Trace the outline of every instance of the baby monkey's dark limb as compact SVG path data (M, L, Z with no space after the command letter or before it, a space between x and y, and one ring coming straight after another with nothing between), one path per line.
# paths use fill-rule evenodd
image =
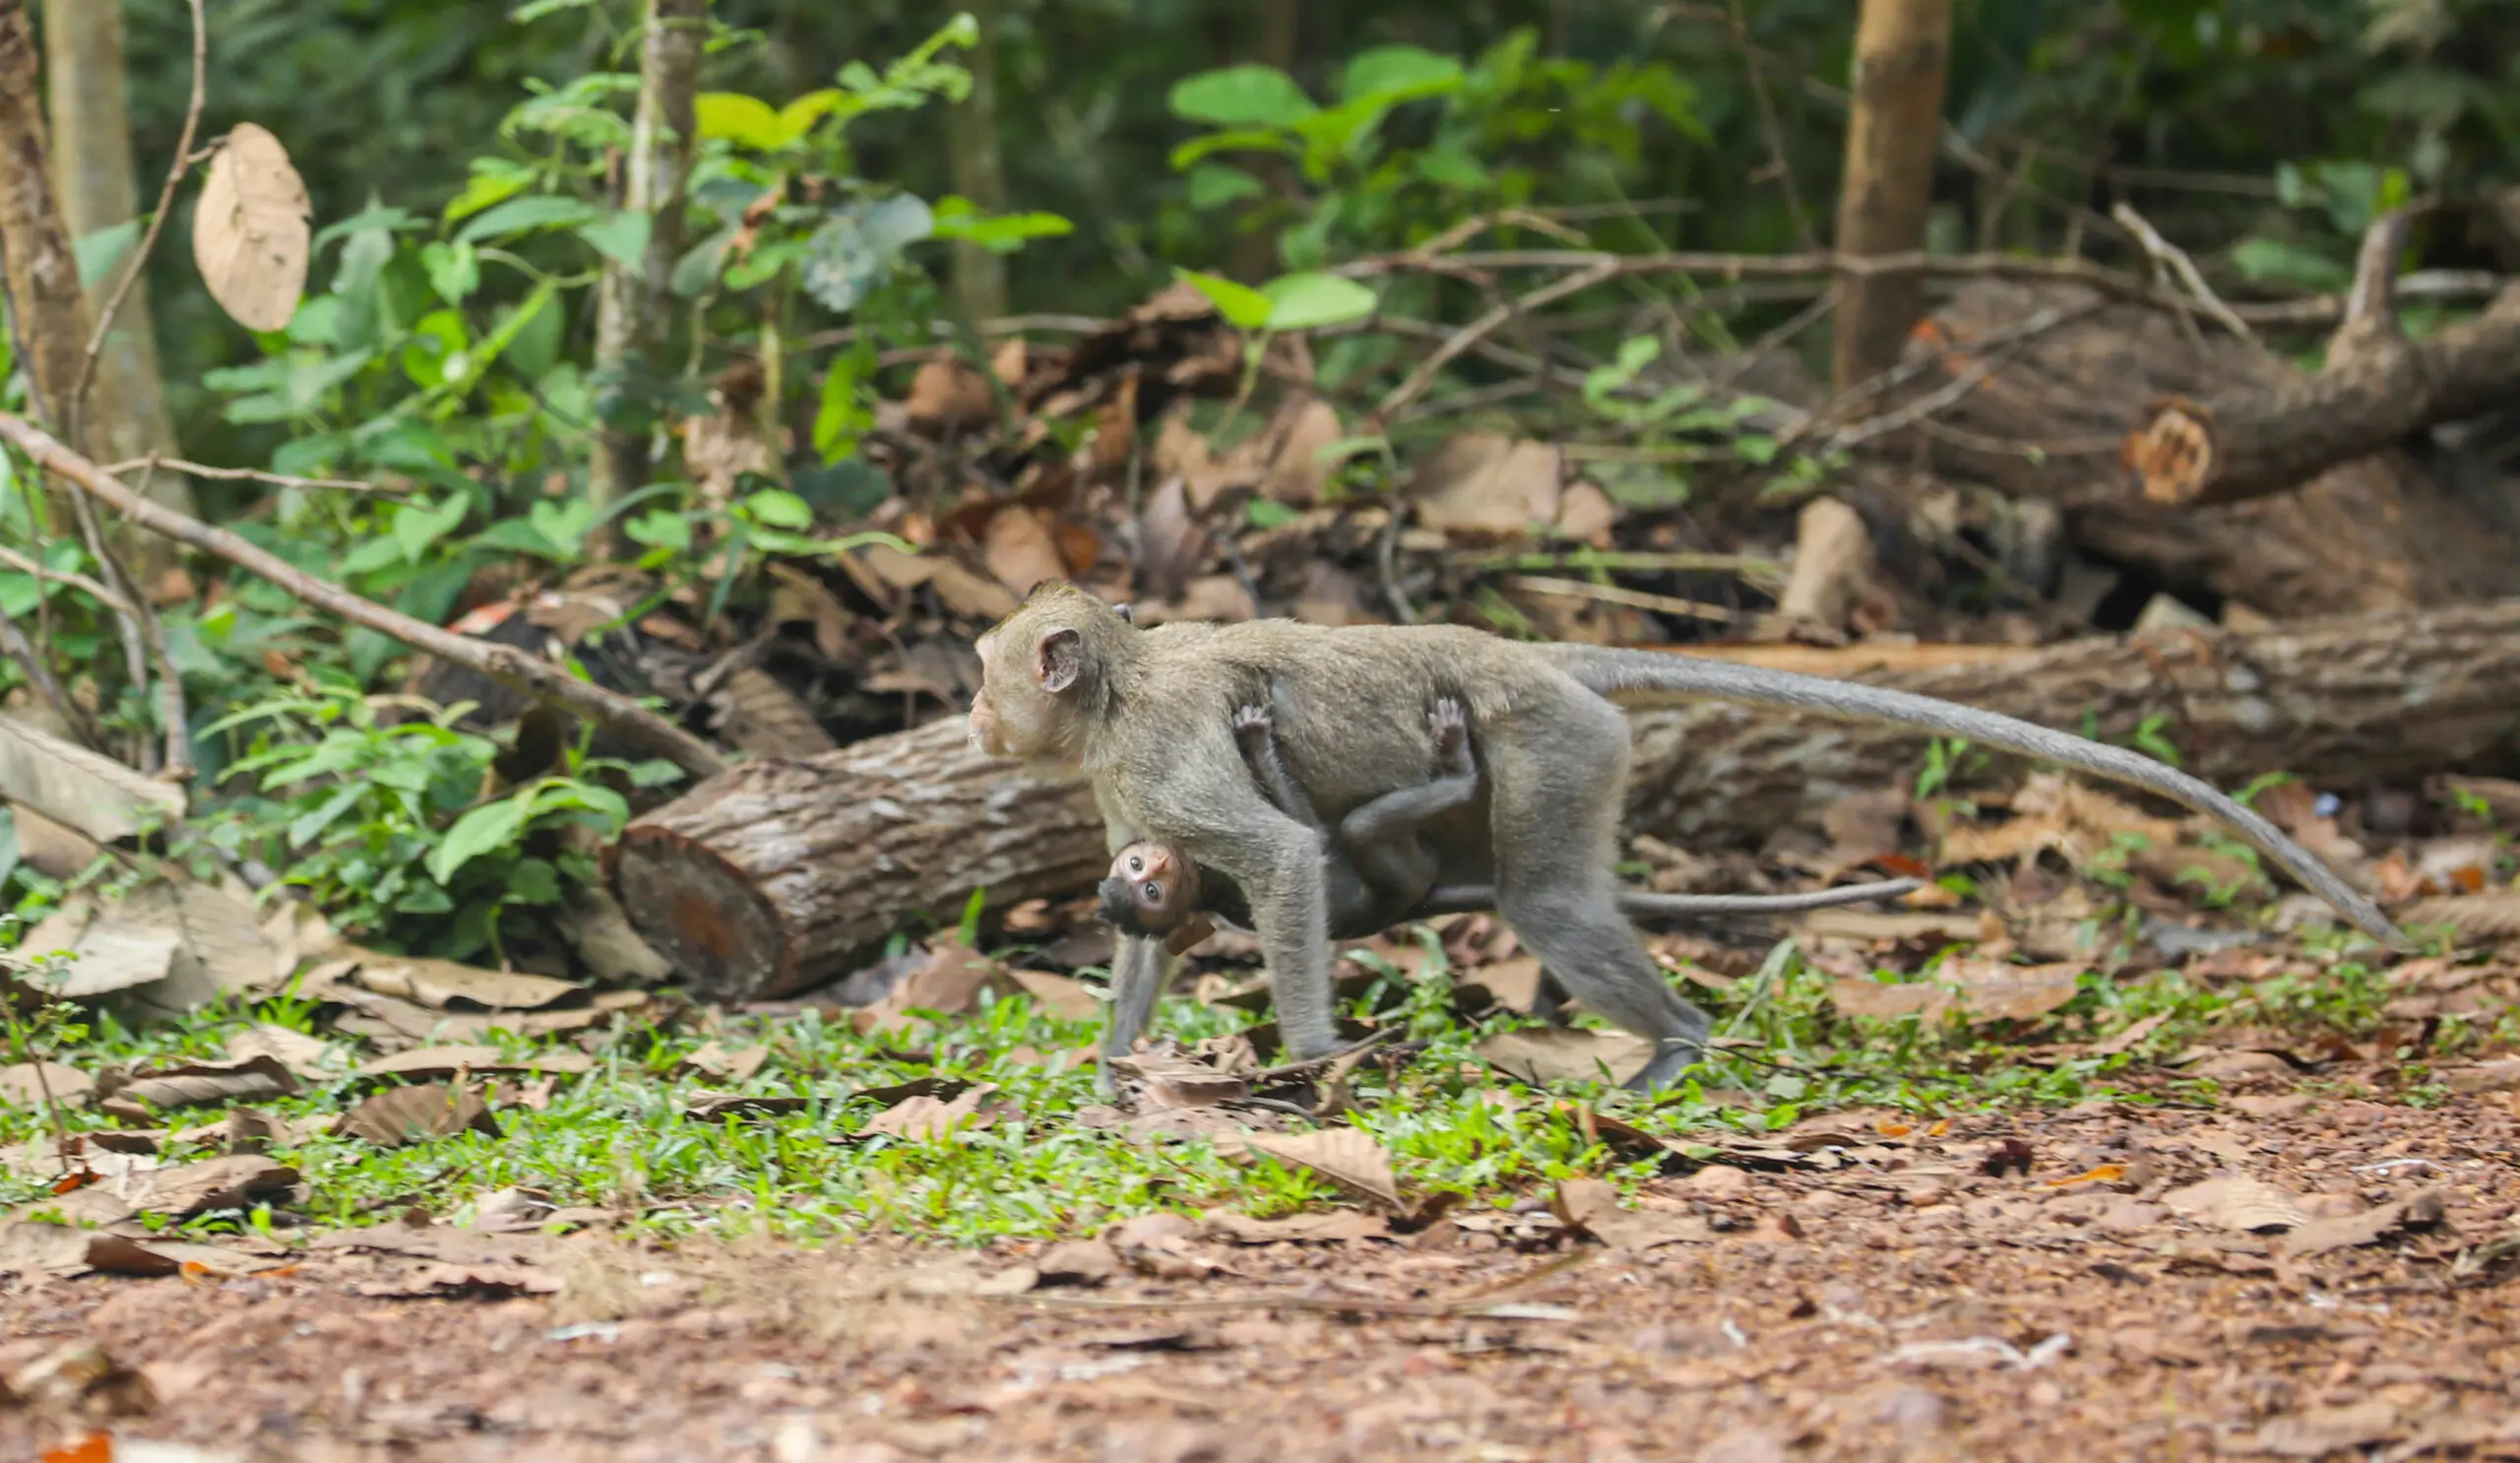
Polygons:
M1625 891L1616 896L1619 909L1632 917L1697 918L1726 915L1770 916L1863 904L1901 897L1922 887L1923 880L1902 878L1786 895L1695 895ZM1484 885L1454 885L1435 888L1413 914L1418 917L1489 911L1495 908L1494 888Z

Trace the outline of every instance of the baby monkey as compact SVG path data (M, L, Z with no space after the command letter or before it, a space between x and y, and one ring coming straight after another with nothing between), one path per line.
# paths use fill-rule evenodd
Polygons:
M1400 789L1362 803L1332 829L1281 758L1268 708L1246 704L1232 718L1234 737L1266 796L1286 814L1323 836L1328 929L1334 939L1363 938L1411 918L1494 908L1494 890L1482 885L1435 886L1440 859L1421 835L1424 824L1470 801L1479 795L1479 772L1470 750L1468 718L1460 701L1440 697L1429 715L1435 765L1427 783ZM1178 847L1141 840L1122 847L1099 889L1101 918L1125 933L1164 938L1175 954L1204 936L1203 908L1248 923L1239 891L1208 874ZM1783 914L1896 897L1922 886L1918 879L1901 879L1798 895L1773 896L1664 895L1623 890L1617 899L1628 915Z

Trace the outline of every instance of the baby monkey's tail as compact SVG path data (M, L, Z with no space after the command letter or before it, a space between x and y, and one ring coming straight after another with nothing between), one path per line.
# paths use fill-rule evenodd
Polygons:
M1554 663L1583 686L1623 706L1676 705L1707 699L1807 712L1847 720L1881 723L1957 737L2078 770L2157 794L2224 823L2369 935L2396 949L2411 949L2412 944L2375 904L2264 818L2200 780L2141 754L1991 712L1893 689L1682 655L1569 645L1544 646Z

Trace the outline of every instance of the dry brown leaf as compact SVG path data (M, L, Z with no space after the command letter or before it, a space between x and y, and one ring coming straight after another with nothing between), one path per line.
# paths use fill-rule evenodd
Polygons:
M1561 454L1553 445L1483 431L1455 433L1419 464L1406 491L1417 500L1419 522L1434 531L1483 537L1512 537L1553 524L1559 512Z
M148 1172L129 1199L133 1212L182 1218L207 1211L247 1208L255 1199L283 1192L299 1182L297 1171L258 1155L228 1155L197 1163Z
M1010 505L991 515L982 536L982 555L991 574L1015 595L1022 598L1042 582L1066 578L1067 572L1050 521L1036 509Z
M290 323L302 294L310 257L310 210L304 185L277 137L249 121L234 126L210 163L193 219L194 257L210 294L231 318L254 332L281 331Z
M1464 1000L1476 1001L1480 992L1495 1005L1518 1012L1529 1013L1537 1006L1542 988L1543 965L1537 956L1517 956L1478 967L1456 977L1456 989Z
M1390 1221L1385 1217L1352 1209L1311 1212L1265 1220L1225 1209L1211 1209L1202 1214L1202 1230L1211 1237L1242 1244L1282 1242L1323 1242L1391 1238Z
M1013 613L1020 605L1020 600L994 579L982 576L950 559L939 558L933 561L933 572L929 581L938 599L952 613L973 620L993 622Z
M2428 1228L2441 1223L2447 1211L2443 1196L2438 1190L2427 1190L2401 1200L2346 1216L2308 1221L2275 1241L2276 1251L2289 1259L2304 1258L2336 1249L2370 1244L2400 1230Z
M983 1100L996 1091L995 1085L983 1083L973 1086L947 1102L922 1094L908 1097L871 1118L853 1135L859 1139L888 1135L914 1142L933 1141L989 1125L998 1113L982 1107Z
M2280 1457L2324 1458L2364 1448L2372 1444L2408 1434L2397 1406L2383 1399L2373 1398L2344 1406L2316 1406L2261 1424L2252 1436L2226 1439L2217 1451L2272 1454Z
M1614 1188L1599 1179L1560 1179L1552 1196L1551 1209L1563 1223L1585 1231L1614 1248L1638 1252L1670 1243L1710 1241L1716 1234L1702 1217L1657 1210L1626 1210L1619 1206Z
M1291 400L1281 408L1260 440L1268 466L1260 480L1261 494L1277 502L1306 507L1318 501L1335 464L1320 461L1321 452L1343 439L1345 432L1335 408L1318 398L1304 397Z
M1049 1014L1060 1019L1073 1021L1094 1019L1102 1012L1103 1003L1086 984L1053 973L1018 968L1004 970L1004 976Z
M393 1272L384 1278L355 1281L346 1288L350 1294L369 1299L390 1299L470 1296L554 1295L564 1289L561 1275L533 1265L484 1263L465 1264L434 1262Z
M428 1138L446 1136L470 1129L495 1139L502 1134L481 1096L471 1088L455 1089L439 1082L388 1088L367 1098L340 1119L335 1131L389 1149Z
M1939 985L1927 982L1885 983L1860 977L1835 979L1830 986L1830 1002L1843 1016L1891 1019L1913 1015L1920 1016L1928 1026L1938 1022L1954 1001L1953 992Z
M2260 1232L2291 1229L2306 1224L2308 1217L2292 1194L2245 1174L2214 1177L2168 1192L2160 1200L2175 1213L2234 1231Z
M1561 496L1556 522L1559 535L1598 548L1608 549L1613 543L1613 532L1621 515L1616 503L1601 488L1586 478L1570 483Z
M686 1116L705 1121L713 1121L728 1115L752 1115L773 1116L803 1111L808 1105L808 1098L792 1095L757 1095L698 1092L693 1094L684 1111Z
M1189 581L1214 550L1215 542L1190 512L1184 479L1177 475L1166 477L1144 501L1138 519L1140 592L1156 600L1174 601L1183 595Z
M2462 941L2473 943L2520 938L2520 890L2505 889L2463 896L2419 898L2392 911L2401 926L2445 925Z
M1371 1135L1354 1127L1336 1127L1295 1134L1257 1133L1244 1140L1250 1150L1304 1168L1343 1186L1397 1207L1400 1200L1389 1155Z
M968 431L987 425L996 419L996 402L988 382L981 373L948 351L925 360L915 372L905 406L913 428L930 436L956 431Z
M534 1011L585 992L585 988L575 983L528 974L495 971L429 957L399 956L356 949L359 967L354 980L364 988L435 1010L458 1009L464 1006L502 1011Z
M2005 1019L2030 1020L2053 1010L2072 1000L2079 988L2079 978L2089 970L2087 963L2071 962L2027 966L1978 959L1952 959L1941 968L1938 978L1957 986L1963 1011L1973 1022Z
M181 786L145 775L16 717L0 715L0 795L96 843L111 843L175 822L185 815L188 803ZM47 953L39 947L21 947L24 955Z
M2003 932L2000 921L1992 915L1962 912L1878 911L1856 908L1832 908L1806 912L1795 922L1805 938L1836 938L1862 941L1943 940L1966 943L1999 938Z
M1548 1027L1538 1027L1486 1037L1474 1047L1474 1052L1507 1075L1534 1086L1575 1081L1624 1082L1643 1069L1655 1050L1650 1040L1623 1032Z
M1042 1286L1100 1286L1116 1276L1122 1268L1120 1257L1111 1245L1099 1240L1063 1241L1050 1247L1036 1260L1034 1267Z
M766 1046L753 1045L730 1049L714 1040L704 1044L683 1059L682 1067L721 1081L739 1083L749 1080L765 1065L772 1052Z
M585 1053L566 1050L541 1050L523 1060L508 1060L493 1047L474 1044L419 1046L366 1061L354 1070L361 1077L389 1076L450 1078L462 1073L509 1073L541 1072L564 1075L580 1074L593 1069L595 1059Z
M276 1056L256 1055L230 1061L186 1063L131 1079L115 1088L111 1096L133 1100L160 1109L256 1100L294 1093L300 1089L294 1075Z
M227 1051L232 1060L270 1055L301 1079L317 1079L328 1074L327 1056L334 1050L332 1045L318 1038L271 1022L259 1022L228 1041Z
M55 1062L42 1061L33 1063L19 1063L0 1068L0 1102L36 1106L44 1104L47 1094L52 1102L77 1105L95 1091L96 1083L90 1074Z
M2091 1050L2094 1055L2113 1055L2129 1051L2171 1019L2172 1012L2162 1011L2138 1020L2111 1037L2092 1047Z

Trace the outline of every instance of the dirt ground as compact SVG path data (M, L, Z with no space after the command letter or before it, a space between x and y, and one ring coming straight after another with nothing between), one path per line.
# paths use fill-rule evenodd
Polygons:
M1636 1206L1601 1215L1578 1183L1551 1202L1442 1214L1409 1234L1360 1211L1302 1220L1335 1240L1281 1241L1265 1224L1143 1218L1101 1240L956 1254L887 1239L815 1250L713 1245L639 1251L601 1237L388 1226L355 1249L338 1239L281 1269L221 1276L216 1257L177 1276L18 1282L0 1304L0 1373L32 1398L0 1414L0 1456L34 1458L109 1428L117 1444L59 1455L83 1459L1662 1459L2520 1456L2520 1324L2507 1281L2520 1257L2513 1093L2487 1090L2428 1109L2274 1091L2205 1113L2110 1104L1922 1129L1832 1116L1840 1140L1764 1169L1718 1166L1654 1180Z

